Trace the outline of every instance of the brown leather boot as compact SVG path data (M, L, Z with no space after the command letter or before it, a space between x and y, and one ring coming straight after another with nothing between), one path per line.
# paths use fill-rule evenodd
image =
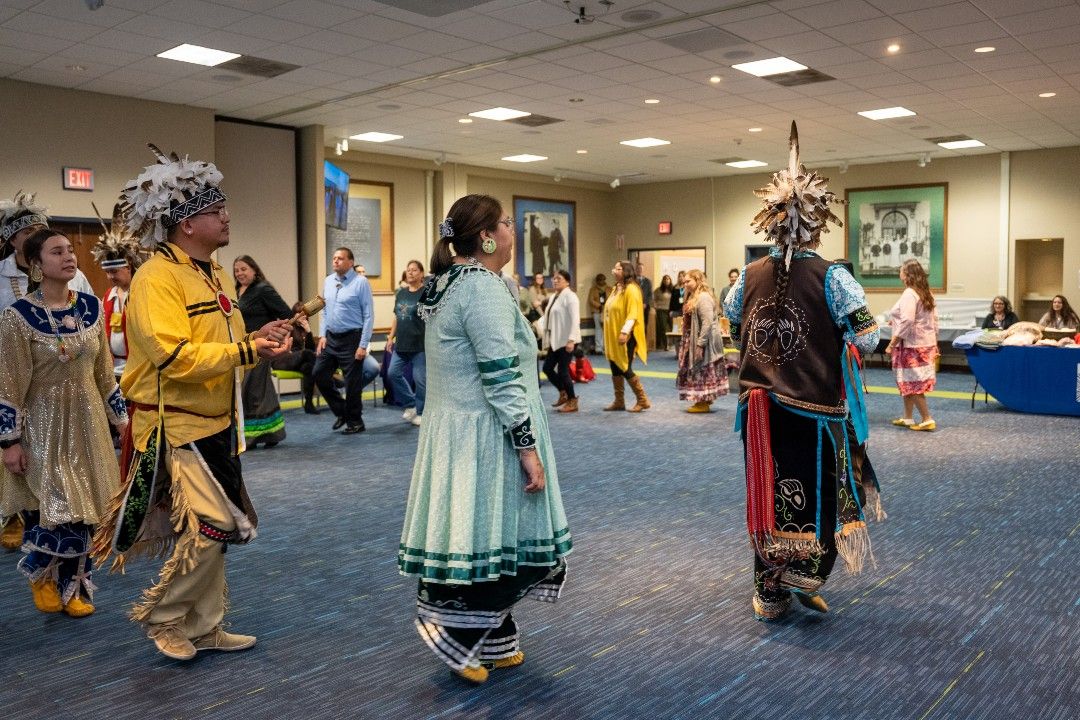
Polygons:
M612 380L614 392L614 401L608 406L603 409L606 411L619 411L626 410L624 399L625 389L623 376L613 376Z
M651 407L651 405L643 387L639 376L635 376L627 380L636 398L636 404L627 410L630 412L640 412Z
M571 413L578 412L579 408L578 403L578 397L569 398L563 406L559 408L558 412L563 413Z
M559 407L567 403L568 399L568 395L566 391L560 390L558 399L552 404L552 407Z

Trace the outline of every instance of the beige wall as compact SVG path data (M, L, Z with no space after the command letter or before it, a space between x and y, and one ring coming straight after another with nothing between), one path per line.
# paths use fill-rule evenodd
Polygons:
M0 148L0 197L11 198L18 189L37 192L38 198L54 217L93 218L92 200L104 214L109 214L123 186L155 159L145 144L151 141L167 153L173 150L201 159L214 160L214 115L209 109L131 99L0 79L0 128L4 129ZM94 192L63 191L60 177L64 166L88 167L96 171Z
M229 268L233 259L242 254L250 255L258 264L269 281L289 305L300 299L297 230L297 203L295 134L293 130L219 120L215 124L216 164L225 177L221 187L228 197L230 216L230 246L218 253L218 261Z
M710 248L707 259L709 277L722 281L727 269L744 265L744 245L763 242L763 235L754 235L749 223L761 206L753 191L769 183L770 174L759 173L675 182L620 187L615 204L615 216L621 231L626 233L628 247L672 247L704 245ZM834 168L820 168L830 180L829 187L841 197L848 188L948 182L947 264L947 289L944 295L990 298L997 293L997 253L1000 162L997 154L934 161L924 169L911 162L853 166L843 175ZM834 228L823 237L820 253L827 258L845 257L843 228ZM870 293L870 307L876 314L889 309L899 292ZM657 221L673 220L673 235L657 236Z
M1054 277L1050 283L1038 283L1049 294L1061 293L1067 297L1074 309L1080 304L1080 232L1074 229L1078 225L1075 213L1078 204L1076 193L1080 171L1080 147L1011 153L1010 240L1037 238L1063 238L1063 261L1060 279Z

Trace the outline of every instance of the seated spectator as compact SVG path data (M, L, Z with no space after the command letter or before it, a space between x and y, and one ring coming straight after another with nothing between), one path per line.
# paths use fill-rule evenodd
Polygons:
M1050 310L1041 317L1038 324L1044 328L1057 329L1074 329L1080 327L1080 320L1065 297L1059 294L1052 297Z
M982 329L993 329L1004 330L1020 320L1013 310L1011 303L1007 297L999 295L994 298L991 305L991 311L985 318L982 324Z

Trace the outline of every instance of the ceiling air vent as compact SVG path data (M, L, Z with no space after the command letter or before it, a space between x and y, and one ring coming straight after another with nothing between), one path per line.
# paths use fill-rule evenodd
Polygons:
M678 34L657 39L664 43L689 53L701 53L728 47L747 44L745 40L733 34L717 28L709 28Z
M736 162L745 161L747 158L739 157L728 157L724 158L716 159L710 161L719 164L727 164L732 162Z
M531 114L523 117L511 119L504 122L517 124L529 127L540 127L557 123L564 121L561 119L535 114Z
M803 70L767 76L763 78L776 84L787 87L793 87L834 80L835 78L817 70L809 68Z
M219 70L228 70L248 75L266 78L273 78L299 68L301 66L267 59L250 56L242 56L215 66Z
M486 3L491 0L374 0L384 5L429 17L439 17L463 10L469 9Z
M953 142L959 142L973 139L966 135L955 135L951 136L932 138L927 138L926 140L931 143L937 144Z

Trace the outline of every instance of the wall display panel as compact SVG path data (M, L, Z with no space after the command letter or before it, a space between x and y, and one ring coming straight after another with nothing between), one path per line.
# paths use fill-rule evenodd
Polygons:
M333 249L346 246L353 252L355 263L363 266L375 294L392 294L398 285L393 274L393 254L394 238L393 215L393 184L373 182L353 179L349 185L348 212L345 231L327 225L327 256L332 256ZM327 274L333 271L328 258L327 263Z
M572 277L576 277L576 203L518 196L513 197L516 236L515 249L515 267L521 278L543 274L549 287L551 275L560 270L567 270Z
M899 276L900 267L909 259L918 260L927 272L931 289L940 292L945 291L947 279L946 256L948 183L848 189L845 193L847 208L846 238L847 255L854 265L856 278L867 291L894 292L905 287Z

